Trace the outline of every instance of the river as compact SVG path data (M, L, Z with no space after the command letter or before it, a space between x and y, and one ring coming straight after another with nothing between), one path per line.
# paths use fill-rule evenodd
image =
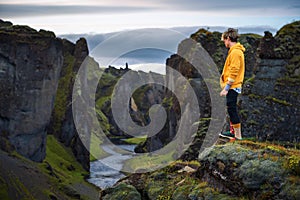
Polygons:
M123 166L123 162L131 158L133 156L127 155L122 155L118 153L115 152L109 148L103 147L102 148L106 151L112 155L103 159L91 162L90 165L90 177L87 181L91 183L102 189L113 186L116 182L125 176L121 171L121 170ZM116 145L120 148L133 152L136 145ZM105 163L110 163L111 168L103 163Z

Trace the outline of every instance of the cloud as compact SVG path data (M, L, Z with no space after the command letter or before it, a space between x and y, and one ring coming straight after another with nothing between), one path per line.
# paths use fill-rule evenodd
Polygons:
M217 0L204 1L194 0L184 0L186 1L178 0L163 0L165 1L157 0L152 0L152 2L163 2L164 6L168 6L171 8L176 8L182 10L203 10L207 9L216 10L224 10L229 8L234 9L246 9L267 8L280 8L284 9L290 7L288 8L293 8L298 9L300 4L298 0L284 0L286 1L278 0L273 0L272 2L264 0L253 0L249 1L233 0L229 1Z
M95 5L91 6L85 5L45 5L25 4L0 4L0 17L14 17L37 16L42 16L57 15L64 14L62 15L73 14L103 14L114 13L135 12L143 12L153 10L153 8L149 7L144 7L122 6L99 6Z
M12 17L35 16L45 16L63 14L100 14L123 13L143 12L150 11L167 11L165 12L174 11L207 12L213 12L222 14L226 13L234 15L235 14L241 15L246 14L260 14L264 15L268 14L279 15L294 15L298 16L300 12L300 4L298 0L273 0L272 2L264 0L255 0L247 1L233 0L229 1L219 0L202 1L196 0L154 0L148 1L142 0L138 1L130 0L123 0L121 5L117 0L113 0L108 2L104 5L102 1L92 4L76 5L47 4L47 5L29 3L15 4L8 3L6 4L0 4L0 17ZM281 11L277 13L273 13L276 11Z

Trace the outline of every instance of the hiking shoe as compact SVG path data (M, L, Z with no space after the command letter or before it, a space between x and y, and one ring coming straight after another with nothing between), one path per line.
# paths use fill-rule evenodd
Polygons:
M233 134L229 131L225 132L218 134L222 137L229 138L230 139L235 138L235 135Z

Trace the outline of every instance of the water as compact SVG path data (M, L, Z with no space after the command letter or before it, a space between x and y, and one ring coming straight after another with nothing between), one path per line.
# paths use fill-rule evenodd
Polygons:
M131 155L122 155L113 151L113 150L107 147L103 146L102 148L106 151L112 155L103 159L91 162L90 165L90 177L87 181L91 183L102 189L104 189L112 186L119 180L126 176L119 170L121 170L123 166L123 162L132 157ZM135 145L116 145L120 148L133 152L135 147ZM103 163L109 163L109 166L108 166Z

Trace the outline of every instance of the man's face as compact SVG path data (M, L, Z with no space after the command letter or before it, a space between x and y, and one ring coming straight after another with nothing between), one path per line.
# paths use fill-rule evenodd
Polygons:
M224 37L224 41L223 39L225 47L228 48L229 48L229 42L230 42L229 38L227 38L225 39Z

